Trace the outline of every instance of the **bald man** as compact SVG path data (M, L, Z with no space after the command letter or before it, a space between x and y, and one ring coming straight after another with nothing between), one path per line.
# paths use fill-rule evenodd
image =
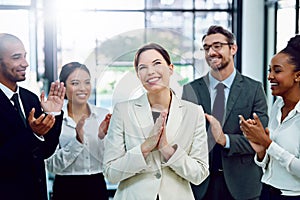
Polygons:
M44 160L53 154L57 146L61 128L63 112L61 111L65 92L64 84L57 82L51 84L50 91L47 100L45 100L45 95L43 91L39 99L33 92L18 86L18 82L26 80L26 70L28 66L26 59L26 52L23 44L20 39L13 35L5 33L0 33L0 129L0 198L7 200L47 200L47 194Z

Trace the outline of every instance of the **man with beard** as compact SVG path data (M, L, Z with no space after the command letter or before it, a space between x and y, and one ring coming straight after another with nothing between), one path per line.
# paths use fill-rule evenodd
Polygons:
M210 153L210 176L202 183L198 186L192 185L194 195L196 199L222 200L233 199L259 199L262 186L260 180L262 175L262 171L255 164L253 159L255 152L245 137L240 129L239 120L239 115L248 116L245 118L251 118L252 114L256 113L261 120L263 125L266 126L268 122L267 107L266 97L261 83L242 75L235 69L234 58L238 48L236 43L234 34L220 26L211 26L203 37L202 40L206 60L211 69L209 73L202 77L184 86L182 98L203 106L206 115L208 134L208 141Z
M23 44L20 39L13 35L5 33L0 33L0 128L0 198L4 200L47 200L46 178L44 160L53 154L58 144L61 129L63 113L62 109L65 92L64 84L57 81L51 85L49 94L46 101L44 92L40 95L41 103L35 94L26 89L19 86L18 83L26 79L26 69L28 65L26 58L27 53Z

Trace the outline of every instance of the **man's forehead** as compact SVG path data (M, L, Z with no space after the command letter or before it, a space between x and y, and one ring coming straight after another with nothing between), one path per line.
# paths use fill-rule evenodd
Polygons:
M0 54L4 56L4 55L9 56L19 55L26 54L26 51L23 44L19 41L15 41L11 42L6 41L2 47L1 49L0 47Z
M211 34L206 36L203 40L203 44L211 44L217 42L227 42L226 38L227 40L226 36L222 35L224 34L216 33L218 34Z

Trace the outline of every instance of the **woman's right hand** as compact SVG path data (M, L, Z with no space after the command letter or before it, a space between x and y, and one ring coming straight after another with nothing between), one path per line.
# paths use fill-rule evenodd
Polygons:
M166 119L167 113L163 112L162 111L160 115L157 119L152 130L151 131L148 138L143 142L141 146L141 150L145 158L146 158L149 153L154 149L156 148L159 142L162 133L163 127L164 129L164 124Z
M86 115L83 115L78 122L75 129L76 131L76 138L79 142L83 144L84 140L84 132L83 128L85 121L87 117Z

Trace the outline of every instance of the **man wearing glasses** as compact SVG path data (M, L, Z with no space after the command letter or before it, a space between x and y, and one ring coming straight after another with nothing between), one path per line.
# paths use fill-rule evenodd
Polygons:
M206 113L207 123L210 165L210 175L200 186L192 185L194 195L196 199L221 200L232 199L259 199L262 185L260 181L262 173L253 160L255 153L249 143L240 130L239 119L238 115L244 115L248 118L252 118L252 114L255 113L259 116L264 126L268 124L267 106L266 97L261 83L242 75L235 69L234 58L238 48L236 43L234 34L220 26L211 26L202 40L206 60L211 69L209 73L202 77L184 86L182 98L201 105Z

